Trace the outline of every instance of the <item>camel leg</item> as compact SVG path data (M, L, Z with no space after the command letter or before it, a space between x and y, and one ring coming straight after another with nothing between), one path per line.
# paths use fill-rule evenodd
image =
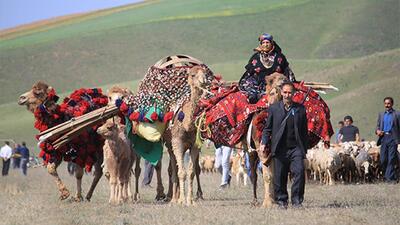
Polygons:
M248 176L246 172L244 172L243 177L244 186L248 186L247 185Z
M199 156L199 152L200 150L196 147L192 147L190 150L190 160L188 168L188 174L189 178L188 187L187 204L189 205L193 205L193 182L195 174L195 168L194 164L198 158Z
M160 158L160 160L155 167L157 178L157 191L156 200L158 201L162 200L166 198L166 196L164 192L164 188L162 182L162 174L161 176L162 168L162 161Z
M74 201L79 202L83 200L82 193L82 186L83 168L81 166L77 165L76 167L75 174L77 184L77 188L75 198L74 196Z
M268 166L262 165L263 174L264 186L264 198L262 206L266 208L271 208L273 204L274 195L273 182L273 163L272 160Z
M196 200L200 200L198 199L204 200L203 195L202 189L201 188L200 177L201 169L199 163L199 153L197 157L197 158L194 162L195 170L195 174L197 182L197 189L196 196Z
M128 200L133 201L133 195L131 189L131 179L129 176L129 179L127 183L127 192Z
M170 161L169 170L168 168L170 175L169 183L170 181L168 196L171 196L171 203L176 203L178 202L179 194L179 189L178 170L177 163L175 155L172 151L173 150L169 150L170 157Z
M59 176L57 172L57 168L59 164L53 163L48 163L47 166L48 173L54 177L56 184L60 193L60 200L64 200L68 198L70 196L70 192L69 191L65 186Z
M133 198L135 202L139 201L140 200L139 187L139 179L141 171L140 164L140 159L141 159L137 154L135 165L135 189L134 196Z
M103 162L103 155L101 154L97 154L98 159L97 161L94 165L94 169L95 169L94 173L94 177L92 181L92 183L88 192L86 196L86 200L89 201L91 201L90 200L97 185L99 181L103 174L103 169L102 171L101 165Z
M254 151L249 153L249 159L250 165L251 177L250 177L253 187L253 199L252 203L253 205L257 205L257 171L258 157L257 152Z
M175 137L173 141L173 152L176 159L177 164L178 168L179 188L179 196L178 203L182 205L185 201L185 184L186 174L184 166L184 160L183 158L185 150L183 148L183 144L179 137Z

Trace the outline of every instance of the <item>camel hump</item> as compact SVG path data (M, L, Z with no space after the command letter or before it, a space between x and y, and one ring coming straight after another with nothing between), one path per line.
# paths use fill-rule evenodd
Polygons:
M201 65L205 64L204 63L197 59L193 57L186 55L181 54L177 55L173 55L165 57L158 61L154 66L154 67L161 69L169 69L179 67L184 67L186 66L191 67Z

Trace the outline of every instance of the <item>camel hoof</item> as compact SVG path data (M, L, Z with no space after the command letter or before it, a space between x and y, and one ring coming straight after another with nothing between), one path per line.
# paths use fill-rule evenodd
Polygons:
M65 200L70 196L70 192L66 189L64 189L63 191L62 189L59 199L61 200Z
M140 194L139 193L135 193L133 197L133 201L134 203L138 203L140 200Z
M269 209L273 207L273 202L272 201L268 201L264 200L262 206L264 208L265 208Z
M163 193L159 194L158 193L156 197L155 198L155 199L157 202L162 201L166 201L164 200L168 197Z
M250 205L253 207L258 207L260 203L256 200L258 199L252 199L254 200L250 202Z
M201 193L197 193L196 196L195 201L204 200L203 194Z
M83 197L81 196L77 196L79 195L75 196L74 195L73 200L75 202L83 202Z

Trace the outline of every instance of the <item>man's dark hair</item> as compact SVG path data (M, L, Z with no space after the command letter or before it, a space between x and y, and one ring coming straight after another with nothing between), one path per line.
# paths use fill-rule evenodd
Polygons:
M289 81L285 81L279 86L282 88L287 85L291 86L293 90L295 89L293 83Z
M349 120L352 122L353 122L353 120L351 116L349 115L348 115L344 117L344 121L348 119Z
M9 141L5 141L5 144L8 145L11 143Z
M344 121L339 121L338 124L344 125Z
M26 146L26 143L24 142L22 142L22 146Z
M386 100L390 100L390 101L393 106L394 102L394 101L392 97L385 97L384 99L384 103Z

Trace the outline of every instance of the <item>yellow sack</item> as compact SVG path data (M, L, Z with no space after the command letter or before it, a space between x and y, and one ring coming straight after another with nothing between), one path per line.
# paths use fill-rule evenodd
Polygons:
M160 140L162 135L166 128L166 124L162 122L158 122L158 121L153 123L139 122L136 128L136 134L145 139L151 142L156 142Z

